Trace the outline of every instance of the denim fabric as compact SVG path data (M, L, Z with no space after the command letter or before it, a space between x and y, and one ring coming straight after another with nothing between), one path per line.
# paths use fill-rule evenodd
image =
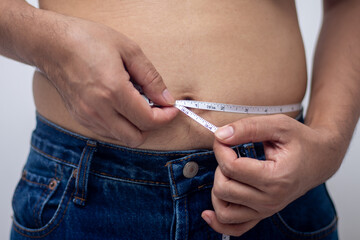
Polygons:
M61 128L37 115L37 126L32 135L30 154L13 197L14 218L11 235L11 240L30 239L86 239L90 240L105 239L201 239L222 239L222 235L213 231L200 216L203 210L212 209L210 194L217 163L212 150L197 150L162 152L133 149L96 141L76 134ZM324 185L320 185L292 203L282 211L264 220L240 238L233 237L229 239L261 239L265 240L300 239L337 239L337 219L334 207ZM261 143L250 143L233 147L242 156L254 157L260 160L264 159L263 147ZM183 173L184 166L190 162L195 162L199 167L197 174L191 178L185 177Z

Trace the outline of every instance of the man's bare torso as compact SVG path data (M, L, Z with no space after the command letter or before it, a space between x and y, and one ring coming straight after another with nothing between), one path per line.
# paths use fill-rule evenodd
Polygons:
M40 0L41 8L102 23L126 35L139 44L144 52L162 76L167 87L176 99L189 99L224 103L250 105L277 105L297 103L302 100L306 87L306 66L303 46L296 15L295 2L287 0L224 0L193 0L189 1L177 0L163 1L112 0L102 1L98 0L82 1L67 0L63 1ZM175 120L162 128L148 133L146 141L139 148L162 150L205 148L212 148L213 134L180 112ZM34 74L34 97L38 112L50 120L72 131L101 140L122 145L124 143L102 138L79 124L69 115L60 96L50 82L39 73ZM199 110L195 112L218 127L249 115L212 112ZM293 118L298 113L291 113Z

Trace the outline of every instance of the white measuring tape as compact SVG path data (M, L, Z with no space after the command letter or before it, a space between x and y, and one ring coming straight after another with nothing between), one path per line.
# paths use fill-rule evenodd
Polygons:
M226 112L231 113L254 114L274 114L291 112L300 111L302 108L301 103L295 104L286 105L270 106L258 106L238 105L209 102L198 101L190 100L176 100L174 106L191 118L215 134L217 127L203 118L196 114L188 108L201 109L205 110ZM157 106L150 101L147 97L143 95L148 102L151 106Z
M293 112L302 110L302 106L301 103L285 105L269 106L259 106L237 105L220 103L189 100L176 100L174 106L207 129L214 133L216 132L217 128L216 126L193 112L189 108L199 109L232 113L251 114L275 114ZM142 90L140 86L133 83L135 88L139 91L146 101L148 102L150 106L162 107L155 104L144 95Z

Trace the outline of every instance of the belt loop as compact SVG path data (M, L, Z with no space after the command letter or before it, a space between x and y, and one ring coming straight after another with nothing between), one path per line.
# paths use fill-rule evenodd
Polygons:
M91 161L93 157L94 152L97 150L97 145L96 141L90 140L88 140L86 145L82 153L78 168L77 170L75 188L76 186L73 202L78 205L85 206L86 199L87 195L87 190L88 178L90 167Z

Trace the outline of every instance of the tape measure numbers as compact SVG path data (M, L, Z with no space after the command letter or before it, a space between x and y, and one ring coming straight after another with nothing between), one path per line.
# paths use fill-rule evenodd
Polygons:
M204 119L189 109L188 108L202 109L205 110L226 112L231 113L254 114L274 114L292 112L299 111L303 109L300 103L296 104L285 105L271 106L258 106L236 105L219 103L211 102L207 102L188 100L176 100L174 106L207 129L214 133L218 128L213 124ZM152 106L156 106L145 96L144 97L148 102Z
M218 129L215 125L209 122L193 112L188 108L200 109L204 110L226 112L230 113L253 114L275 114L293 112L302 110L302 106L301 103L285 105L269 106L259 106L237 105L220 103L189 100L176 100L174 106L207 129L214 133ZM162 107L155 104L144 95L140 86L134 83L134 85L151 107Z

